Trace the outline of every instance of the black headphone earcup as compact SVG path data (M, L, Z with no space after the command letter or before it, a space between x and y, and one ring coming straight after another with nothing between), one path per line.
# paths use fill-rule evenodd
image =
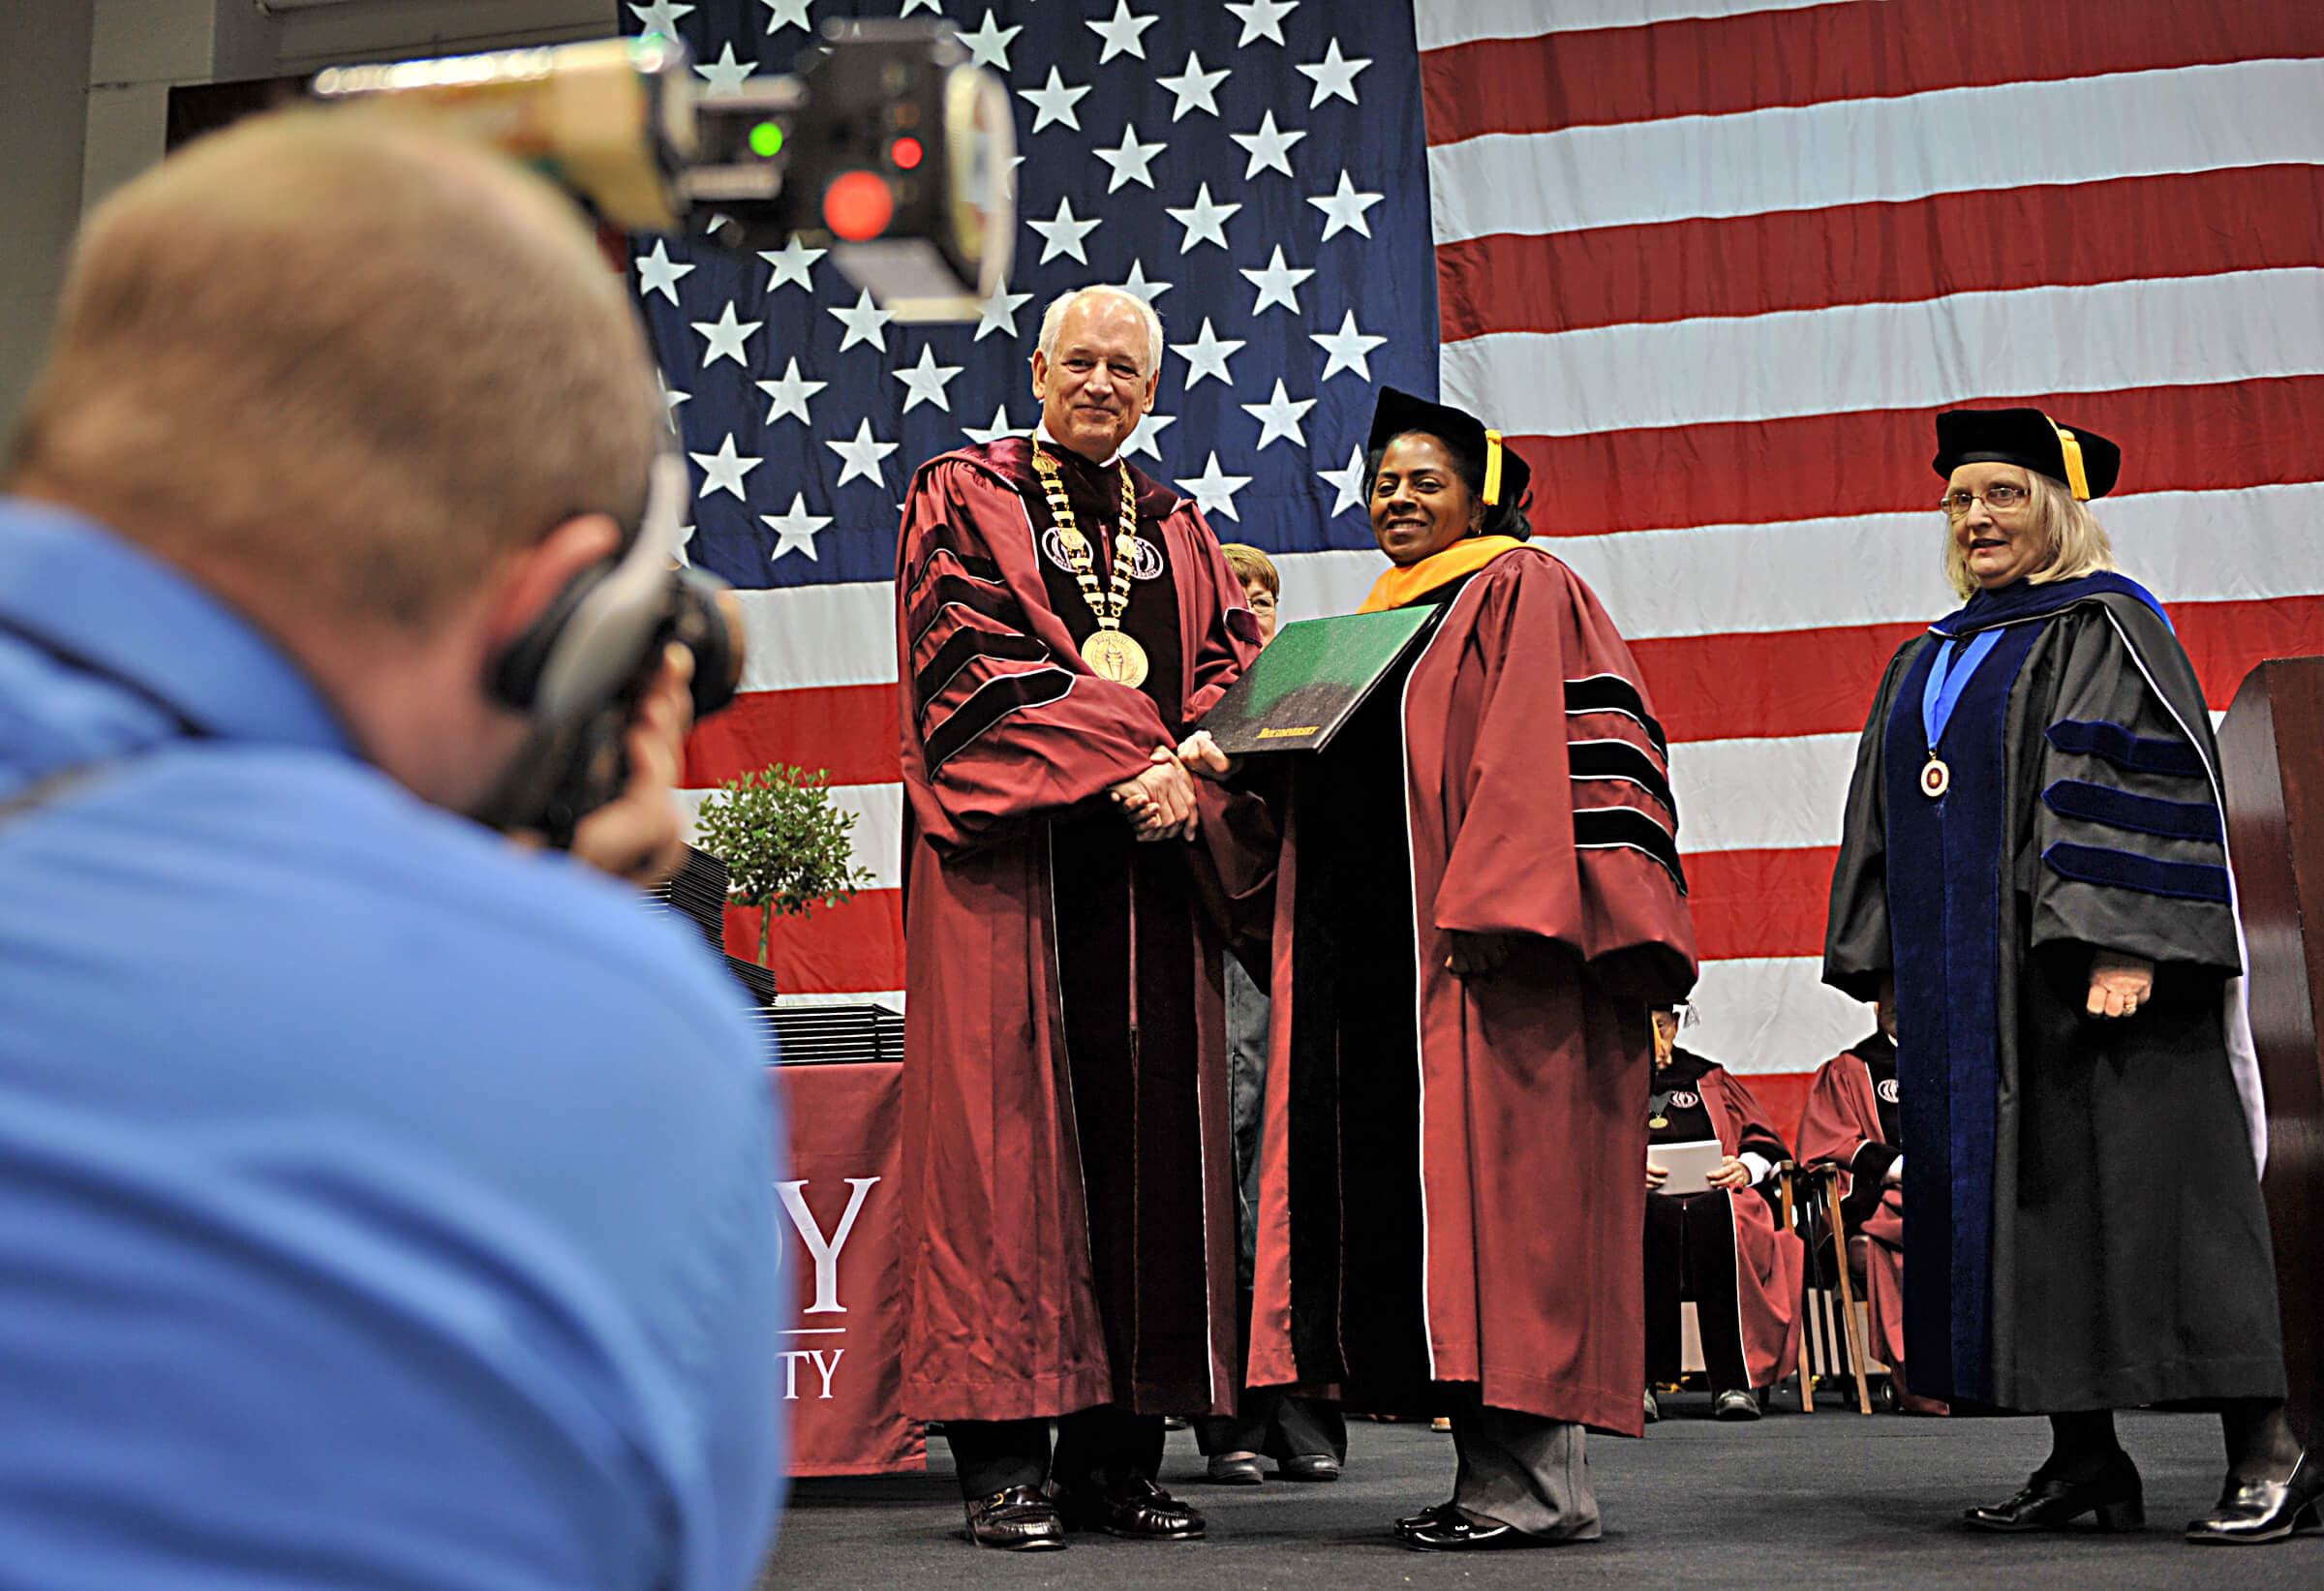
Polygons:
M505 647L486 667L487 693L499 704L529 715L535 707L541 684L575 613L592 591L608 577L616 566L610 559L591 566L573 577L525 631Z

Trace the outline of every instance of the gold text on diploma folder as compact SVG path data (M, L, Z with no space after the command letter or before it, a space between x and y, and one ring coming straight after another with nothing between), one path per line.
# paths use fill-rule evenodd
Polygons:
M1258 739L1292 738L1311 736L1319 732L1321 725L1297 726L1296 727L1263 728L1258 731Z

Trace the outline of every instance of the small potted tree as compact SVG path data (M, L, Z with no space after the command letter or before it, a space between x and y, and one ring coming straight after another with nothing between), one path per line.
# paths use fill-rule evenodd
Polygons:
M777 913L807 916L814 906L843 903L872 875L852 866L851 834L857 816L832 805L827 773L778 765L728 780L703 800L698 818L696 843L728 865L730 901L761 909L757 964L768 965L772 916Z

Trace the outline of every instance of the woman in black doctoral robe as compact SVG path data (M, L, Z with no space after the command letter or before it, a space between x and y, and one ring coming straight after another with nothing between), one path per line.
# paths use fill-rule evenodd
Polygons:
M1887 668L1860 745L1832 897L1823 978L1863 1000L1894 991L1905 1154L1905 1332L1915 1391L1972 1407L2050 1416L2054 1452L2022 1491L1966 1521L1996 1532L2056 1527L2092 1513L2108 1528L2143 1521L2140 1477L2113 1432L2112 1409L2158 1403L2218 1410L2230 1467L2218 1508L2186 1527L2195 1542L2277 1540L2314 1515L2324 1466L2303 1463L2288 1427L2270 1242L2256 1172L2265 1133L2240 994L2241 958L2210 718L2195 675L2156 598L2113 569L2109 543L2084 503L2113 487L2122 456L2113 443L2022 409L1941 413L1936 470L1946 478L1947 570L1967 604L1902 647Z

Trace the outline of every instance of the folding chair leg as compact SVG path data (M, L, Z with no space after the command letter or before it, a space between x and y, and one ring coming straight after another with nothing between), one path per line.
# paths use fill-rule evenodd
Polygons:
M1835 1178L1824 1183L1824 1198L1832 1229L1848 1352L1856 1388L1860 1412L1869 1417L1872 1409L1864 1368L1867 1349L1862 1339L1863 1329L1857 1319L1849 1266L1848 1240Z
M1798 1385L1803 1413L1812 1414L1816 1411L1813 1389L1816 1332L1809 1286L1803 1285L1802 1296L1796 1302L1800 1318L1799 1335ZM1793 1174L1788 1173L1781 1183L1783 1213L1786 1230L1796 1230L1793 1191ZM1820 1271L1819 1257L1812 1248L1811 1255L1819 1260L1813 1269L1817 1272Z

